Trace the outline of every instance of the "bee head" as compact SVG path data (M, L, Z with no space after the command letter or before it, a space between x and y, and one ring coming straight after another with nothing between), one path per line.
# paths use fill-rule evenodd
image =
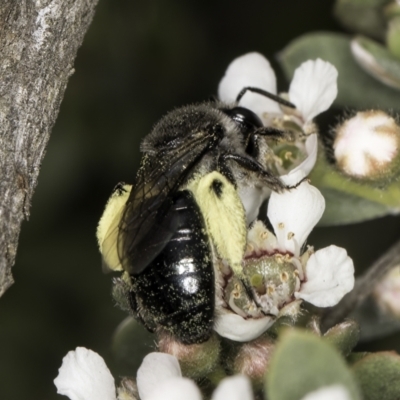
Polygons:
M246 153L255 156L257 152L255 143L253 135L258 129L263 128L263 124L260 118L252 111L244 107L236 106L232 108L225 108L220 111L229 116L237 125L239 129L243 136L244 142L246 145Z

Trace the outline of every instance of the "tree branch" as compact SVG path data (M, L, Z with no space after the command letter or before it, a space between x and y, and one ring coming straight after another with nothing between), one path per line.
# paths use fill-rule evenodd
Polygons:
M32 196L37 183L38 174L50 133L56 119L69 77L73 72L73 63L80 45L93 17L97 0L2 0L0 6L0 47L1 51L0 68L0 297L13 282L11 268L15 261L19 234L22 221L28 219Z

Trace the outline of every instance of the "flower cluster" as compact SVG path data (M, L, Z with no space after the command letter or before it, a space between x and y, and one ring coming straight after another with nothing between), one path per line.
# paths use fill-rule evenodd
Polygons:
M221 336L237 341L248 341L256 338L271 326L277 317L284 315L290 305L292 313L294 304L298 306L302 299L318 307L329 307L338 303L354 286L354 265L344 249L333 246L315 252L311 246L302 254L302 250L309 234L324 213L325 200L317 189L304 180L315 165L318 145L316 127L312 121L315 116L329 108L337 94L337 70L330 64L319 59L305 62L296 70L288 93L281 96L292 102L297 108L291 109L257 93L246 92L239 104L258 114L265 126L283 129L292 133L290 144L270 145L274 151L273 165L269 164L270 158L261 162L280 173L283 183L289 186L298 186L294 189L271 194L264 188L247 188L239 194L246 210L247 221L254 221L263 201L270 195L267 216L273 228L273 233L259 221L253 222L248 233L247 248L243 264L243 270L251 285L255 299L249 299L246 289L240 279L229 272L217 275L217 303L218 317L214 328ZM243 87L255 87L263 89L275 95L277 91L275 74L268 61L258 53L249 53L234 60L229 66L219 86L219 99L228 102L233 102ZM226 266L221 265L219 269L226 272Z
M68 396L71 400L186 400L201 400L202 396L200 390L192 380L182 377L180 366L176 358L170 355L162 353L150 353L144 359L137 373L136 384L132 381L130 385L124 384L116 390L113 377L102 358L97 353L79 346L75 351L71 351L65 356L57 378L54 380L58 393ZM223 379L212 395L212 400L254 400L250 380L241 374ZM324 387L308 394L302 400L349 400L350 396L344 387L337 385Z
M286 99L295 105L294 109L281 105L276 101L260 94L249 91L240 99L239 105L251 110L259 116L265 126L279 129L286 133L282 141L267 141L270 149L264 150L264 159L259 161L266 167L282 176L301 169L306 177L316 163L318 145L317 134L317 128L313 122L313 118L329 108L337 95L337 71L335 67L327 62L318 59L305 62L295 71L288 93L282 93L281 97ZM238 95L244 87L255 87L276 95L277 91L276 76L267 59L259 53L252 52L237 58L229 65L219 85L218 93L221 100L228 103L234 103ZM252 222L257 217L260 206L270 194L270 190L265 187L246 187L239 191L239 195L245 207L248 222Z

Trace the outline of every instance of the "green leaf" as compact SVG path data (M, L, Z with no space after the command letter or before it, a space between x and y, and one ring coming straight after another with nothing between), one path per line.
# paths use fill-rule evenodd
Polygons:
M360 108L374 108L389 109L393 110L394 107L399 107L399 92L382 84L362 70L354 60L350 48L350 39L347 35L324 32L317 32L304 35L289 43L279 56L279 60L284 71L288 79L292 78L295 69L303 62L310 59L320 58L330 62L337 68L339 73L338 80L338 95L335 101L335 105ZM370 92L370 96L365 94Z
M398 5L399 9L399 15L391 20L389 23L386 39L387 46L392 55L396 57L399 61L400 59L400 5Z
M334 326L327 331L323 336L324 340L331 344L341 352L345 356L349 355L351 351L356 345L358 341L360 336L360 332L359 325L353 320L348 320Z
M318 226L332 226L350 224L365 221L384 216L388 214L392 214L391 208L365 199L354 195L329 188L320 188L320 190L325 199L326 205L325 211L321 219L318 224Z
M395 0L392 1L392 2L388 4L383 8L383 12L386 19L389 20L398 16L400 16L400 4Z
M377 38L383 38L385 33L385 20L382 8L388 1L386 0L337 0L334 9L334 14L345 27L355 32L362 33Z
M133 317L128 317L118 326L112 339L112 351L118 367L120 375L136 376L136 373L144 357L149 353L155 350L155 335L150 333L139 323Z
M299 400L308 393L325 386L335 385L339 384L344 386L348 391L352 400L360 399L359 390L351 373L344 360L336 350L321 338L305 331L297 330L289 330L283 334L272 359L269 371L266 377L266 391L268 400Z
M399 212L400 196L400 186L398 182L394 182L385 188L379 188L369 183L351 179L341 173L326 161L324 156L320 155L314 168L310 175L311 183L319 189L326 198L326 209L319 225L325 226L330 225L336 225L359 222L393 213Z
M361 36L357 36L352 42L352 53L359 65L369 74L384 84L399 90L400 88L400 60L392 54L382 45L368 38ZM398 106L398 102L393 104L393 106Z
M400 356L394 352L381 352L379 353L373 353L368 355L353 365L352 369L356 377L362 392L364 396L364 400L396 400L400 399Z

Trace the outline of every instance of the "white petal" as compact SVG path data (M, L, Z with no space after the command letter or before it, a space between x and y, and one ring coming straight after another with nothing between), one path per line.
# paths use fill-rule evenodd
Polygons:
M212 396L212 400L253 400L253 396L251 384L249 378L243 375L235 375L237 376L230 377L223 379L214 392Z
M307 156L297 167L290 171L287 175L295 173L300 170L303 171L303 175L306 176L310 173L314 166L316 162L318 150L318 141L317 134L311 134L306 140L305 144ZM286 176L285 174L282 178Z
M352 290L354 286L354 267L352 259L348 256L346 250L336 246L332 245L314 253L309 259L306 266L305 271L307 281L302 285L300 291L294 294L296 298L300 298L318 307L330 307L336 305L343 297L346 294Z
M337 79L338 73L336 68L331 64L320 59L307 61L300 65L295 71L294 76L289 89L289 100L294 103L301 114L305 122L309 122L317 115L328 109L330 107L337 95Z
M255 339L267 330L273 323L274 319L270 317L266 317L257 319L248 318L247 320L236 314L229 312L227 312L218 316L215 324L214 329L220 336L239 342L246 342Z
M263 202L267 199L271 192L268 188L264 187L265 188L260 188L244 186L239 189L238 193L241 200L243 204L246 214L246 219L248 225L256 219L259 213L259 209Z
M344 386L337 384L339 385L335 385L323 387L308 394L300 400L351 400L351 396Z
M226 71L224 76L219 84L218 93L220 100L229 103L235 102L238 94L245 87L255 87L263 89L271 93L276 94L276 76L267 59L259 53L253 52L237 58L231 62ZM281 113L278 103L262 95L254 93L248 91L240 101L240 105L253 111L261 117L264 112L268 112Z
M101 356L92 351L82 347L78 347L75 351L70 351L64 358L57 377L54 382L57 388L57 393L68 396L72 400L116 400L114 379Z
M152 391L149 396L145 397L141 397L141 400L202 400L201 393L199 389L193 381L187 378L179 377L172 377L167 380L160 383L156 383Z
M162 383L176 377L182 378L180 366L178 360L174 356L164 353L154 352L145 356L142 363L137 372L137 382L139 394L142 400L149 398L155 388Z
M284 191L280 193L272 192L269 202L267 214L272 225L277 239L279 250L290 252L298 257L302 246L309 234L321 217L325 208L325 201L322 195L317 188L304 181L294 189ZM295 173L286 175L295 178L294 182L284 182L290 184L298 183L303 175L302 170Z

